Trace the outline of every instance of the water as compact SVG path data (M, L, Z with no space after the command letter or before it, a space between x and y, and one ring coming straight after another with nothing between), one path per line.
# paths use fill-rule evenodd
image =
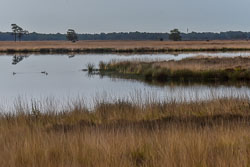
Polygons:
M243 95L250 96L250 88L245 86L240 87L219 85L215 86L198 85L186 86L179 86L167 85L159 87L160 86L154 86L141 82L132 80L118 79L114 79L106 77L101 77L97 75L89 77L87 72L80 71L84 69L88 63L92 63L97 66L100 61L107 62L113 60L136 60L140 59L149 61L156 60L179 60L183 58L200 55L219 56L248 56L250 54L246 52L239 52L235 53L194 53L174 55L168 54L146 55L100 55L96 54L82 55L31 55L21 58L8 55L4 55L0 56L0 76L1 80L0 85L0 108L11 106L18 98L29 101L31 99L43 99L48 97L56 99L65 104L70 99L76 99L80 97L84 98L85 102L89 105L93 104L93 99L98 97L106 101L111 102L118 98L124 99L125 98L134 101L138 100L146 102L148 100L153 100L157 101L166 100L176 100L180 101L185 100L191 101L200 100L204 100L215 97L241 96Z

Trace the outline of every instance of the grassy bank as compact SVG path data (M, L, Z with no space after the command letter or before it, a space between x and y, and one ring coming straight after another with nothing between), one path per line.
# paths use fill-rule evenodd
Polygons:
M82 53L125 53L131 54L154 53L164 53L183 52L223 52L242 51L250 51L250 48L208 48L204 49L200 48L201 49L185 48L181 48L177 49L167 48L160 49L152 48L145 48L140 48L121 49L109 48L81 48L77 49L69 48L51 48L31 49L12 49L0 50L0 53L5 54L14 54L21 53L25 54L29 53L46 54L60 54L65 53L63 54L73 53L77 54Z
M193 58L188 58L178 61L151 62L130 61L120 62L115 62L105 63L101 62L99 66L102 75L108 74L112 75L128 75L141 77L148 81L157 81L162 82L175 81L188 82L192 81L197 82L226 82L230 81L234 82L243 81L250 81L250 58L248 57L222 58L214 57L197 57Z
M250 100L246 97L240 97L235 99L231 98L217 99L209 101L197 102L185 102L177 103L174 101L158 103L152 102L143 105L139 102L133 104L127 101L122 100L118 100L112 103L100 102L96 102L95 107L90 110L85 107L84 103L80 101L70 104L59 112L54 111L53 108L49 102L46 107L38 102L33 101L31 109L25 105L17 104L13 114L2 114L0 117L0 164L3 166L15 167L14 166L22 167L41 166L54 167L58 166L65 167L70 166L74 167L87 166L104 166L111 167L122 166L126 167L133 166L185 166L189 167L200 166L220 166L224 167L231 166L250 166L250 131L249 127L250 117Z
M69 53L154 53L177 52L199 52L206 51L213 52L224 51L222 52L231 51L250 51L250 41L245 41L240 41L181 41L177 42L169 41L80 41L76 43L65 41L28 41L18 42L0 42L0 53L4 54L5 53L9 54L18 53L48 53L52 54Z

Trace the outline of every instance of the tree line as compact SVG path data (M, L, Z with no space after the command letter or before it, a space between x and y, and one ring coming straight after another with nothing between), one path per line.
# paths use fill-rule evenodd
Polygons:
M74 42L81 40L157 40L163 41L168 40L172 40L176 41L185 40L223 40L246 40L250 39L250 32L233 31L223 32L217 33L209 32L197 33L199 32L183 33L177 29L171 30L170 33L159 33L137 32L139 31L133 32L106 33L94 34L82 34L76 33L73 29L69 29L65 34L58 33L54 34L43 34L34 32L30 33L19 26L15 24L11 24L12 32L0 32L0 41L17 41L17 39L20 41L33 41L56 40L68 40Z

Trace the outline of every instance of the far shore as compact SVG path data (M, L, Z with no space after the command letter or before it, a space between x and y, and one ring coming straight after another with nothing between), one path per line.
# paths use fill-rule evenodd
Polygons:
M244 40L216 40L212 41L79 41L75 43L68 41L23 41L19 42L9 41L0 41L0 53L4 54L21 53L156 53L179 52L203 52L201 51L213 52L224 51L222 52L231 51L250 51L250 41Z

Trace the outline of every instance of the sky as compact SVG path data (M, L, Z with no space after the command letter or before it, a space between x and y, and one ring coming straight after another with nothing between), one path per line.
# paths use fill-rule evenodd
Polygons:
M147 32L168 32L172 29L177 28L184 32L190 31L201 32L217 32L235 30L250 32L250 0L0 0L0 31L3 32L11 31L11 24L15 23L30 32L51 33L65 33L70 28L79 33L124 32L136 31Z

